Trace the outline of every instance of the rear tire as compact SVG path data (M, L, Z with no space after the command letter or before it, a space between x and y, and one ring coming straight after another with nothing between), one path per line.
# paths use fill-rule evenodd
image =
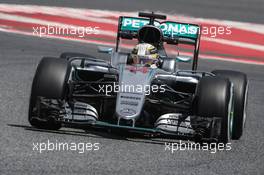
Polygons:
M60 57L61 58L68 60L73 57L84 57L95 58L93 56L81 53L67 52L65 52L61 54Z
M70 66L67 60L60 59L49 57L44 57L40 62L37 68L33 81L32 85L31 92L29 107L29 123L33 126L37 128L44 129L49 129L56 130L60 128L61 124L56 122L53 120L38 119L36 116L36 107L39 96L44 97L48 99L61 99L65 98L66 92L66 85L70 72Z
M221 143L228 143L230 140L232 131L230 126L232 121L231 122L232 108L232 88L231 84L229 80L221 77L211 77L207 76L209 77L204 77L200 79L197 89L196 95L197 102L196 115L203 117L211 118L213 117L217 117L221 118L221 127L220 134L218 140Z
M248 86L248 82L246 74L240 72L227 70L216 70L211 72L216 75L216 76L228 78L233 84L234 90L234 119L233 126L232 139L238 140L242 136L244 127L245 127L246 116L247 106Z

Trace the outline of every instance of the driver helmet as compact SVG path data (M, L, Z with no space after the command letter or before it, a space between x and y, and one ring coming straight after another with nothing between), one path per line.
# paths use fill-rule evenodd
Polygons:
M133 61L133 64L142 64L150 66L154 64L158 61L159 56L157 48L152 45L153 44L145 43L139 43L141 44L137 44L134 49L133 49L131 53L131 57Z

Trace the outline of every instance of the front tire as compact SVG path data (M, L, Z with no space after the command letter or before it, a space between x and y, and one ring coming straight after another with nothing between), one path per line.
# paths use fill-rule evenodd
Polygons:
M67 60L60 59L49 57L44 57L40 62L38 66L33 80L29 105L29 112L28 117L29 123L33 126L37 128L44 129L49 129L56 130L60 128L62 125L51 118L47 117L52 114L45 114L46 118L40 117L39 106L39 97L43 97L49 99L61 99L65 98L66 92L66 84L69 76L70 70L70 66Z
M245 125L247 108L248 85L248 82L246 74L240 72L227 70L216 70L211 72L216 75L216 76L228 78L233 84L234 88L234 121L233 126L232 139L237 140L242 136Z
M231 124L232 126L232 108L233 110L232 103L233 105L232 98L232 87L230 82L228 79L220 77L213 77L207 76L209 77L204 77L200 79L197 89L196 96L197 102L196 115L208 118L217 117L221 118L221 126L218 142L223 143L225 144L229 142L231 137L232 131Z

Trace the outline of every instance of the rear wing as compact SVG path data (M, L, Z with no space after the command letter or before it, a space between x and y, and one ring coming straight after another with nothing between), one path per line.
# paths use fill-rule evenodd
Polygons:
M200 26L195 24L187 23L183 23L170 21L166 21L160 22L156 20L150 18L132 17L121 16L119 18L116 48L116 51L118 51L119 43L120 43L120 39L130 39L130 40L139 38L138 37L138 30L143 26L151 24L151 23L162 31L163 37L163 42L165 42L169 44L184 44L193 45L194 47L194 51L193 70L197 70L197 64L199 51L200 35Z

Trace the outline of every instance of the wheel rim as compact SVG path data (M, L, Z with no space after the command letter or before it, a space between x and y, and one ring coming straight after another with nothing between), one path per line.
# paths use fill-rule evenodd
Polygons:
M229 116L230 117L229 120L230 118L229 125L229 136L232 136L233 132L234 117L234 100L232 100L231 105L232 105L231 108Z
M232 135L233 131L234 115L234 100L233 95L234 97L233 92L233 85L232 83L230 90L230 98L228 108L228 119L227 123L228 127L227 125L228 132L227 130L228 135L227 138L228 136L228 141L229 141Z
M245 93L244 107L243 112L243 127L244 129L247 115L247 108L248 102L247 104L248 98L248 84L247 82Z

